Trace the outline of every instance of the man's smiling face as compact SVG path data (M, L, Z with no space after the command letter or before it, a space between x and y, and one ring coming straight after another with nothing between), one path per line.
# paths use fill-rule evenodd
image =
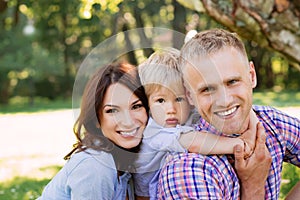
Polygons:
M256 76L253 63L249 63L247 59L233 47L226 47L208 56L195 59L184 67L183 74L186 87L187 86L190 103L194 105L202 117L220 131L221 131L225 134L242 133L247 129L249 122L249 114L252 104L252 90L256 85Z

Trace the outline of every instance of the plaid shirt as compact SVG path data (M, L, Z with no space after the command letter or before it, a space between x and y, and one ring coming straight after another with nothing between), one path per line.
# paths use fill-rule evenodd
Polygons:
M239 199L240 187L238 178L234 170L227 157L223 155L213 156L207 156L191 153L177 153L169 156L161 172L158 187L158 199ZM272 163L265 187L265 199L278 199L279 197L281 178L281 173L283 161L288 162L300 167L300 120L289 116L273 108L265 106L253 106L254 111L259 119L263 124L267 135L266 144L272 157ZM220 134L201 117L196 130L208 130L216 134Z

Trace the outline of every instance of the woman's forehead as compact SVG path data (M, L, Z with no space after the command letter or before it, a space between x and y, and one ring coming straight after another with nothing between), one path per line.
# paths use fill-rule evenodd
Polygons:
M128 88L128 87L120 83L114 83L107 88L104 99L104 104L121 105L127 104L126 105L139 98Z

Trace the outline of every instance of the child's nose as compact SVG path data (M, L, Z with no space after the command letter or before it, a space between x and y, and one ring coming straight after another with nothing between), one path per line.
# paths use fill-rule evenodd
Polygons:
M167 113L170 114L176 113L176 109L174 103L170 102L167 104Z

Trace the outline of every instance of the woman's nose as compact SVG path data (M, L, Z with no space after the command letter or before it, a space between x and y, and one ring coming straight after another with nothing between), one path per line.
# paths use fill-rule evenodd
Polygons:
M134 121L130 112L129 111L125 111L119 118L118 120L118 124L120 124L125 127L131 127L134 123Z

